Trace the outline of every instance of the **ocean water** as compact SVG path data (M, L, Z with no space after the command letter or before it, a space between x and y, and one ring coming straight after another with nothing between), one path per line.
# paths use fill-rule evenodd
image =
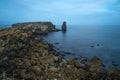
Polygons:
M12 26L10 25L0 25L0 29L6 28L10 28Z
M73 53L65 56L64 55L65 59L70 59L75 57L79 59L84 58L88 58L88 59L94 56L96 56L100 58L106 66L107 67L114 66L118 68L120 68L120 26L81 26L83 25L79 26L75 25L73 26L67 26L67 31L65 32L59 31L61 32L54 32L50 33L47 35L42 37L42 38L51 43L55 46L57 51L59 52L63 52L62 51ZM59 26L58 27L59 29Z

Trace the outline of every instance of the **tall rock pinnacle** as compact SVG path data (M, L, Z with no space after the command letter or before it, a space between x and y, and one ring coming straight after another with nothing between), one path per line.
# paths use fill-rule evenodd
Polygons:
M67 28L65 20L62 25L62 31L66 31Z

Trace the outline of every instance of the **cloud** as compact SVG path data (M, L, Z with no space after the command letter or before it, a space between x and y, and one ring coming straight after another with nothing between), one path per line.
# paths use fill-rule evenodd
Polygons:
M27 21L44 20L48 20L55 21L55 23L57 18L57 21L67 20L71 22L74 21L72 22L80 21L84 21L84 22L88 20L88 16L89 17L89 21L92 22L91 20L95 21L104 20L102 19L107 20L104 18L112 17L111 20L114 16L115 17L114 19L119 20L116 18L120 18L119 16L120 12L120 1L118 0L10 0L12 1L6 0L1 0L0 3L0 9L1 15L0 13L0 18L3 18L4 15L4 19L8 18L6 19L15 18L12 20L17 21ZM5 8L2 8L3 6ZM2 3L2 7L1 5Z
M41 13L42 11L45 12L53 14L57 14L60 15L58 14L69 15L75 15L82 14L86 15L85 14L87 15L91 14L100 13L110 12L115 11L110 9L109 10L109 6L114 4L117 0L98 0L100 1L94 0L58 0L60 1L56 0L51 0L50 2L47 0L35 0L37 1L31 0L21 0L23 1L13 0L21 4L27 6L25 7L29 9L33 12Z

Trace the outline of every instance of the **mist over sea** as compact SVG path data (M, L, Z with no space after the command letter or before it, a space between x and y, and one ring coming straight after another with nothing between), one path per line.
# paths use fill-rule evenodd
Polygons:
M69 59L75 57L79 59L84 58L90 58L94 56L96 56L100 58L106 66L106 67L110 66L114 66L120 68L120 26L87 26L89 25L85 26L71 25L72 26L67 26L67 31L65 32L59 31L61 32L53 32L48 34L50 35L44 36L43 37L44 39L51 43L55 45L57 51L60 52L64 51L67 52L71 52L72 54L67 55L66 54L65 59ZM59 28L60 28L60 26L56 26Z

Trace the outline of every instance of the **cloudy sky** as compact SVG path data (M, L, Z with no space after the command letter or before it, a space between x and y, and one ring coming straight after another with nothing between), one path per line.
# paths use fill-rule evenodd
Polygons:
M55 24L62 24L63 21L67 21L69 23L67 24L86 25L120 25L120 0L0 0L0 24L10 24L18 22L24 22L41 21L51 21Z

